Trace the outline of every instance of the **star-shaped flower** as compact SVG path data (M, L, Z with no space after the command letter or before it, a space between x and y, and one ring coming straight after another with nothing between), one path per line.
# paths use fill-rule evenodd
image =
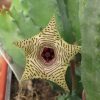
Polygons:
M15 43L19 48L23 48L25 52L26 58L26 65L25 70L22 76L21 81L37 78L49 80L53 82L58 84L60 86L67 91L69 91L68 87L67 87L65 79L65 75L68 65L70 61L76 53L77 54L80 50L80 46L74 45L69 44L62 39L59 34L59 33L56 28L56 24L55 17L52 17L52 18L48 25L37 35L31 38L24 40L16 42Z

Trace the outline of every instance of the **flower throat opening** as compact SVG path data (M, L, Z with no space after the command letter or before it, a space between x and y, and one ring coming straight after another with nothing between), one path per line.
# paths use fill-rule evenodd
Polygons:
M54 51L53 49L48 47L44 47L44 48L41 54L42 58L48 63L53 60L55 56Z

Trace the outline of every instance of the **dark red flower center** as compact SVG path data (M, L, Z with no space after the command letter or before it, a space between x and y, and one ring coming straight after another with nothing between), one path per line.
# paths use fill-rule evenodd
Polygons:
M42 58L48 63L52 60L54 59L55 53L54 55L54 50L53 49L48 47L44 47L44 48L41 54Z

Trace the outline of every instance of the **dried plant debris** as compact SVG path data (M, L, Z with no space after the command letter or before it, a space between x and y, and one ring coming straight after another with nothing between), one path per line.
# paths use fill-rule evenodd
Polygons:
M13 100L56 100L58 95L60 95L60 91L58 92L59 91L54 92L51 88L48 82L44 80L38 79L33 79L35 80L30 81L32 80L24 81L23 83L19 84L19 89L16 96L15 96Z

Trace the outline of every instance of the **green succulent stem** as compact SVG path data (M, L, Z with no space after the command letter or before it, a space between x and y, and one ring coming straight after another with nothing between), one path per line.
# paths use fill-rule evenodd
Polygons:
M86 93L86 100L100 100L100 5L99 7L100 3L100 0L95 0L97 1L91 0L82 0L85 1L85 6L80 6L80 21L81 25L82 41L82 60L81 71L82 69L81 74L83 75L81 75L84 88L84 89ZM84 5L84 1L83 4Z
M67 6L65 5L64 0L57 0L57 2L59 10L60 13L63 26L64 34L62 34L66 37L65 40L70 43L71 43L75 42L75 38L72 33L72 29L71 24L68 18L68 11L66 9Z

